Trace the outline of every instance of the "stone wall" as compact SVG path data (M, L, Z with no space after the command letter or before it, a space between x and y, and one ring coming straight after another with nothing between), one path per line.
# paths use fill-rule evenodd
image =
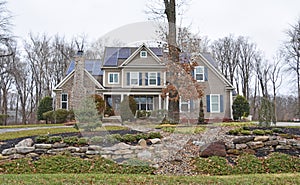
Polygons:
M202 145L200 150L201 150L200 156L205 157L213 156L214 155L221 156L240 155L245 153L252 154L259 156L266 156L273 152L281 152L300 157L300 138L287 139L279 136L236 136L232 138L231 137L230 141L225 142L221 141L211 143L206 145Z
M151 161L155 161L154 158L168 156L168 150L163 150L162 147L161 140L157 138L158 139L150 139L151 145L147 145L146 140L140 140L139 144L135 146L129 145L125 143L118 143L112 146L108 147L104 147L97 145L75 146L69 146L65 143L43 144L34 143L33 139L26 139L20 142L12 148L6 149L2 151L2 158L7 159L15 159L27 157L38 157L42 155L49 155L68 154L72 156L76 156L84 158L88 158L98 156L100 155L105 158L114 160L118 162L124 161L128 159L136 158L142 160Z

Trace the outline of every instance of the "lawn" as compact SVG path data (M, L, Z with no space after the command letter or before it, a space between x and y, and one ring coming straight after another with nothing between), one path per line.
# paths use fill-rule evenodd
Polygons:
M207 185L212 184L220 184L224 185L229 184L241 184L245 185L249 184L266 184L270 185L274 184L278 185L280 184L285 185L300 184L300 173L276 174L260 174L244 175L222 176L163 176L159 175L121 174L105 174L99 173L101 174L24 174L26 175L21 174L15 175L9 174L0 176L0 180L1 184L5 185L16 184L34 184L32 185L41 184L53 184L57 185L61 184L65 185L86 184L135 184L135 185L140 184L161 184L159 185L168 184L172 185L179 184L203 184Z

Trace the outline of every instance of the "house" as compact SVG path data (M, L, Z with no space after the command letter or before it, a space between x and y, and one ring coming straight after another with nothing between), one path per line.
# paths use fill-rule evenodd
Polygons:
M119 106L125 96L133 96L137 103L137 109L149 111L167 109L168 107L168 98L163 99L161 96L162 90L168 84L166 65L164 61L167 53L161 48L153 47L149 47L143 44L139 47L106 47L104 55L104 60L85 60L82 52L80 52L71 63L66 76L54 89L56 96L56 109L62 108L65 109L76 109L82 98L92 94L100 94L104 99L114 110L116 114L119 114ZM216 63L209 53L201 53L194 56L194 60L198 64L191 73L197 82L203 84L205 96L203 98L205 118L210 120L219 119L232 119L232 93L234 88L230 83L217 69ZM199 99L194 100L180 100L180 113L184 116L197 118L199 110Z

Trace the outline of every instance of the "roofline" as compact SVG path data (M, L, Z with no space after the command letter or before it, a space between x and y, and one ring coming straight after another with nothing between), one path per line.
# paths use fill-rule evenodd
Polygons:
M119 67L123 67L127 64L141 51L144 46L145 48L156 61L162 65L164 65L161 61L159 57L149 48L144 44L146 43L144 43L140 46L139 47L139 48L132 53Z
M224 75L213 66L200 52L199 55L199 56L204 59L204 61L209 68L214 72L215 72L216 75L220 77L218 78L221 78L230 88L235 89L235 87L230 83L228 79L226 79Z

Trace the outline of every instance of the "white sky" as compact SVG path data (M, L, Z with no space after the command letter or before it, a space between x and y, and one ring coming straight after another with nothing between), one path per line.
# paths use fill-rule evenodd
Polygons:
M83 34L87 35L89 39L96 39L117 28L131 23L147 21L150 15L145 14L147 0L8 0L7 6L14 16L14 34L22 38L28 36L29 32L38 33L46 33L50 35L58 34L63 35L69 38ZM251 40L257 44L259 48L265 52L266 56L270 59L285 38L284 30L288 29L290 25L295 23L300 16L300 0L192 0L183 20L183 25L191 25L194 32L204 36L208 36L211 41L232 34L236 36L249 36Z

